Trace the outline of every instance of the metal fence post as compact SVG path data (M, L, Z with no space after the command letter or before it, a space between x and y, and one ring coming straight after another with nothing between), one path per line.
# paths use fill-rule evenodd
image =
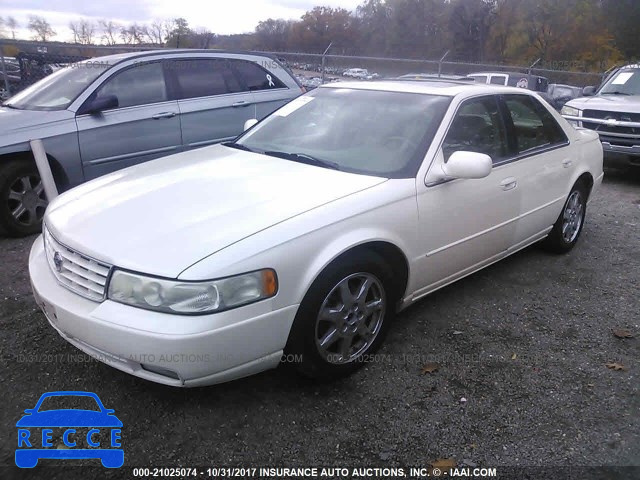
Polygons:
M330 42L330 43L323 53L322 55L321 66L321 83L324 84L325 80L325 73L326 57L327 53L331 47L332 46L332 42Z
M438 64L438 77L442 76L441 75L442 69L442 64L443 62L450 52L450 50L447 50L443 56L441 58Z

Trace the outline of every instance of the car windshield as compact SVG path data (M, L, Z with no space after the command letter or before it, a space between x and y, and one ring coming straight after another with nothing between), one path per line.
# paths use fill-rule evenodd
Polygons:
M66 108L100 75L108 69L109 65L103 63L97 64L86 64L80 63L59 70L13 96L2 105L17 109L32 110L61 110Z
M409 178L415 175L450 102L450 98L444 96L369 90L337 87L339 88L320 88L296 99L280 109L242 136L237 143L243 147L257 152L349 172L392 178Z
M611 78L599 92L601 94L639 95L640 95L640 68L636 68L632 69L622 69Z
M53 410L67 409L96 411L102 411L93 397L82 395L55 395L53 396L49 396L43 399L42 403L38 409L38 412Z

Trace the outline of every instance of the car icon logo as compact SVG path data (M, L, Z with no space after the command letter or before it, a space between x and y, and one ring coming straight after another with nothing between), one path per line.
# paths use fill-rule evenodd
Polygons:
M63 267L63 259L59 252L55 252L54 256L53 257L53 261L57 272L61 272Z
M105 468L120 468L124 463L124 452L121 445L121 429L123 424L114 414L114 410L105 408L100 399L95 393L79 391L58 391L43 393L33 409L26 409L24 414L16 424L18 431L18 446L15 452L15 464L21 468L34 468L40 459L99 459ZM77 408L67 408L69 403L74 404Z

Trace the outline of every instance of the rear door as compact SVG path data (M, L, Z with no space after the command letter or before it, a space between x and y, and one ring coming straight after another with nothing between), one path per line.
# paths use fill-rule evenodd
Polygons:
M256 109L253 93L239 81L238 77L231 68L227 59L221 58L198 58L194 59L174 59L166 62L167 75L176 93L181 118L182 142L185 149L196 148L232 139L242 133L245 121L255 117Z
M177 101L170 98L161 61L138 63L122 69L110 76L86 101L105 95L115 95L118 99L119 107L95 114L80 114L76 116L79 144L85 178L88 180L116 170L176 152L181 148L180 118Z
M263 118L301 93L301 90L292 92L290 87L279 77L289 76L277 61L266 57L261 61L264 65L253 61L238 59L234 59L230 60L232 67L248 90L252 92L255 103L255 118L259 120ZM279 76L278 72L283 72Z
M564 132L550 112L534 96L512 94L500 96L500 100L514 155L503 163L511 164L521 192L520 205L520 217L516 231L516 244L526 243L550 228L556 220L566 199L568 183L574 166L568 139Z

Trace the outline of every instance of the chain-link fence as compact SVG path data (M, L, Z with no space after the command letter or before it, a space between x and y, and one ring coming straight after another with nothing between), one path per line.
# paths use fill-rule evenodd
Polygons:
M466 63L444 60L428 60L374 57L366 57L277 52L273 54L288 64L307 87L319 86L323 81L330 81L344 76L345 71L356 69L366 70L366 75L361 74L359 78L384 78L395 77L410 73L418 73L452 75L465 75L476 72L513 72L536 75L548 78L549 83L558 83L578 86L597 85L602 81L602 74L521 66L474 63ZM154 49L159 48L152 46L135 47L127 46L113 46L73 45L51 42L47 43L7 40L0 40L0 96L5 99L39 80L64 67L83 60L111 54ZM577 61L570 66L579 66Z

